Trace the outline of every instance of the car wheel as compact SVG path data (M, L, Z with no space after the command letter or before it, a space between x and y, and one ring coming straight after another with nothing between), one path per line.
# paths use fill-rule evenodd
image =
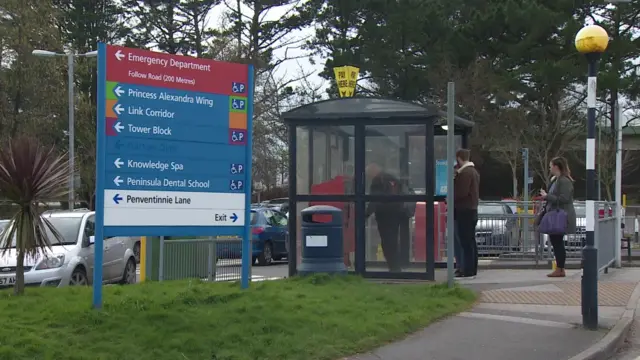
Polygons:
M141 253L140 255L141 250L141 246L139 241L134 244L133 251L136 263L140 263Z
M260 266L264 266L269 265L273 262L273 251L272 244L269 242L265 242L262 252L258 257L258 263Z
M123 273L123 277L121 281L119 282L122 284L135 284L137 281L136 267L136 263L134 259L130 258L127 262Z
M69 286L85 286L89 285L89 283L86 272L83 268L78 267L74 269L70 277L69 284Z

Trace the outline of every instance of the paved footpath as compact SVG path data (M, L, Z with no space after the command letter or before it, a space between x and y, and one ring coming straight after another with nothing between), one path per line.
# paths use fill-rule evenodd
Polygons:
M581 328L580 288L580 270L568 271L568 277L561 279L550 279L545 277L549 270L483 270L476 279L459 281L463 285L480 292L479 301L473 309L437 323L401 341L387 345L371 353L348 358L348 360L510 360L582 360L607 359L631 325L640 294L640 269L624 268L610 270L609 274L602 274L599 283L599 318L601 329L597 331L589 331ZM444 279L445 272L437 274L439 279Z

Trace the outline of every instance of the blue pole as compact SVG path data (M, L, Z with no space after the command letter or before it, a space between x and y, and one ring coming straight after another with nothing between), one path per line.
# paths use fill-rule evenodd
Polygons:
M98 309L102 308L103 255L104 229L104 187L105 135L106 79L106 45L103 43L98 43L98 65L97 74L98 78L97 85L98 86L97 93L98 98L97 107L96 160L96 192L95 219L96 227L95 232L94 253L93 288L93 308Z
M248 289L251 276L252 256L252 237L250 220L251 216L252 175L252 135L254 83L254 69L252 65L248 65L248 70L247 125L247 138L246 147L245 170L245 214L244 235L242 243L242 260L241 289Z

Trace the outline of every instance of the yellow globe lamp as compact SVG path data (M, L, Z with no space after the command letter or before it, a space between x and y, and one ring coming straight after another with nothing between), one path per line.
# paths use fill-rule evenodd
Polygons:
M605 29L597 25L590 25L581 29L577 34L575 38L575 46L578 51L583 54L603 53L606 49L609 41L609 37Z

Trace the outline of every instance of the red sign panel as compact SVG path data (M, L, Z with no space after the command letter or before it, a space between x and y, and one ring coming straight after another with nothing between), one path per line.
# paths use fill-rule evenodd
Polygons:
M108 45L106 50L107 62L107 81L115 82L177 89L198 92L214 93L224 95L247 96L247 86L234 89L232 83L248 84L246 65L242 64L212 61L208 59L201 59L184 56L179 56L137 49Z

